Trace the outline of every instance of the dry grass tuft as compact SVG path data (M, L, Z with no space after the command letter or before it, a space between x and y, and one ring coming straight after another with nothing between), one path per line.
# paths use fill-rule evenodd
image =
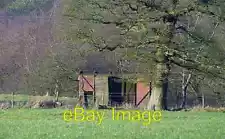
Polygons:
M207 106L204 108L203 108L200 106L196 106L191 109L190 110L190 111L194 111L207 112L225 112L225 107L218 107L218 108Z

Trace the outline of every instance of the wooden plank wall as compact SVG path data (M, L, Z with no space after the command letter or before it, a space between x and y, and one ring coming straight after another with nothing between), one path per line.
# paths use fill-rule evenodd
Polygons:
M137 103L139 103L144 96L149 92L150 88L150 84L142 81L139 81L137 84ZM149 96L147 96L142 102L139 106L139 107L143 107L147 106L148 100L149 100Z
M108 76L105 76L97 75L95 79L95 83L96 99L96 103L98 103L100 105L108 105L108 93L109 95L108 90Z

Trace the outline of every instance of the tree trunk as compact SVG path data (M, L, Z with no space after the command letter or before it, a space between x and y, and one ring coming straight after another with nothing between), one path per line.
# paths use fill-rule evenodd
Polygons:
M55 97L56 102L58 102L59 95L59 91L58 80L56 81L57 83L55 85L55 91L54 91L56 99Z
M183 87L182 88L182 92L183 98L181 108L184 109L186 108L187 100L187 86Z
M9 22L8 15L8 11L6 7L4 14L5 26L7 29L8 27Z
M56 92L56 102L58 102L59 96L59 94L57 90Z
M203 91L202 94L202 108L205 108L205 97Z
M174 14L171 12L172 14L169 14L163 18L163 22L164 26L159 32L155 31L156 34L162 34L162 37L160 45L156 47L156 62L155 79L153 79L153 85L152 92L148 105L147 109L160 110L167 110L167 98L168 82L168 78L170 69L169 54L169 49L166 48L173 46L171 42L174 37L174 35L176 30L175 28L177 20L176 15L172 15ZM174 8L173 6L172 11L175 10L175 6ZM175 18L170 18L173 17Z
M183 69L182 76L182 96L183 96L181 108L184 109L186 108L187 100L187 90L190 83L190 80L192 76L193 75L189 73L187 78L185 82L185 72Z
M146 107L150 110L167 110L167 97L168 81L168 77L169 69L167 63L168 65L168 62L166 56L165 56L162 48L157 48L157 52L156 57L157 55L157 61L158 61L156 66L155 77L153 81L153 84L152 91L150 99L148 103L148 107Z
M199 82L201 81L198 81L196 79L194 80L195 82L191 85L197 96L198 105L201 105L203 109L205 106L205 98L204 93L201 91L200 84Z
M180 105L179 106L180 96L180 91L179 93L176 89L176 109L178 109Z

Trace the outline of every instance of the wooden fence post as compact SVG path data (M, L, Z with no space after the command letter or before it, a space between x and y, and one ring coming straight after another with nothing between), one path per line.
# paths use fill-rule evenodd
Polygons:
M11 107L14 108L14 92L12 92L12 98L11 103Z

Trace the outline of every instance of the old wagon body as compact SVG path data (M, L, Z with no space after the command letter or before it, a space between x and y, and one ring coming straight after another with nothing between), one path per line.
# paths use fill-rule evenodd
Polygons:
M148 83L139 79L135 80L136 81L132 80L126 79L119 77L116 76L99 74L96 76L89 74L83 74L79 76L79 92L84 92L89 95L93 95L95 98L96 102L99 105L113 106L116 105L129 104L135 106L140 106L144 105L143 101L144 102L147 100L151 90L150 83Z

